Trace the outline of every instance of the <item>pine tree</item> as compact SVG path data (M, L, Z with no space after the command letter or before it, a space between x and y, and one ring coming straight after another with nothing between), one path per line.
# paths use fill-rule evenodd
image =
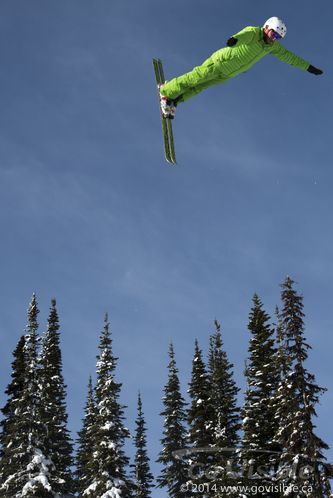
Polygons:
M226 352L223 349L223 344L220 324L215 319L215 332L210 338L210 348L208 362L208 370L210 385L210 396L213 407L213 417L212 424L214 431L214 446L218 448L235 448L239 442L240 416L240 409L237 405L237 397L239 390L233 379L233 364L229 362Z
M41 419L42 423L47 430L45 440L45 450L47 457L53 462L48 479L53 492L60 495L67 494L74 491L74 485L71 467L73 464L71 439L67 427L68 416L66 410L66 389L62 372L62 359L60 347L59 322L55 299L53 299L48 320L48 325L46 333L43 339L43 346L40 361Z
M196 339L195 344L195 351L192 366L192 373L188 391L191 399L191 404L188 412L189 434L189 440L193 447L204 448L213 446L215 441L214 426L214 407L212 398L210 381L205 364L202 357L202 352Z
M83 494L84 490L89 487L90 483L94 481L95 478L91 464L91 457L93 453L95 440L94 439L94 428L96 425L96 407L91 375L89 379L87 401L85 406L83 424L82 428L78 434L78 449L76 459L76 468L77 488L79 493Z
M151 498L151 489L153 486L153 476L150 471L149 458L147 454L146 444L146 426L143 413L141 397L139 393L138 398L138 414L136 424L135 444L136 450L133 467L134 493L134 498Z
M169 351L168 380L165 386L163 399L164 409L161 414L164 418L164 425L163 438L161 439L162 449L159 455L157 462L163 465L160 475L157 479L158 487L166 487L171 498L185 498L186 494L184 492L188 478L187 469L187 464L182 457L181 453L186 451L187 446L186 417L185 407L186 405L180 390L180 383L173 345L170 344ZM179 452L178 456L175 452Z
M46 427L42 424L38 361L38 346L39 342L37 317L39 312L35 295L33 295L28 312L28 321L24 352L25 360L25 371L23 381L23 389L16 403L15 418L16 441L11 457L11 467L13 472L8 476L1 489L2 496L19 498L23 497L54 498L48 478L53 464L47 457L45 453L45 441Z
M253 305L250 313L248 327L251 334L249 345L249 361L245 371L247 382L243 412L243 466L247 473L260 473L261 485L265 476L270 484L270 476L269 469L276 459L275 452L281 448L276 443L274 438L277 430L277 421L275 417L275 407L272 401L278 386L279 378L279 369L273 327L268 323L270 319L269 315L264 311L262 303L256 293L253 298Z
M278 477L283 481L285 485L312 486L308 490L304 489L300 492L291 490L289 497L316 497L330 496L330 487L328 479L328 466L326 466L323 451L328 448L327 444L315 434L313 419L316 415L315 407L319 400L320 395L326 390L316 384L314 375L309 373L304 366L308 357L308 353L311 348L306 342L304 336L304 326L303 297L296 292L293 287L294 281L288 276L282 285L281 297L283 305L281 316L282 333L285 346L284 355L288 357L286 364L288 369L280 384L276 401L278 407L277 412L277 418L279 422L279 428L276 439L283 449Z
M24 389L24 383L26 367L25 346L25 337L22 335L13 354L12 371L11 377L12 379L5 392L8 398L6 405L2 409L3 418L0 424L1 427L0 448L1 446L0 471L1 484L0 489L0 496L4 496L6 493L7 484L4 485L10 477L16 474L20 468L18 464L18 456L20 452L17 435L17 413L18 403Z
M207 476L212 472L215 461L215 456L213 448L215 444L215 431L214 422L215 414L210 381L206 366L202 357L202 352L196 339L194 356L192 364L192 373L188 391L190 396L191 402L188 412L189 436L189 440L192 447L192 452L190 462L190 473L191 479L189 485L189 489L194 489L198 486L201 490L206 492L209 489Z
M130 434L123 424L125 407L119 403L121 384L115 381L116 359L113 355L111 338L109 328L108 316L105 315L104 329L100 338L99 348L100 352L97 363L97 379L95 391L96 407L96 422L93 428L94 445L89 466L92 470L93 480L85 490L83 494L90 498L112 498L117 497L126 498L130 496L132 484L126 473L129 460L124 451L123 447L126 439Z
M221 486L231 486L236 484L233 478L233 474L238 469L237 464L239 436L238 432L240 428L240 409L237 405L237 396L239 389L236 385L233 378L233 365L229 361L226 353L223 348L223 343L221 333L221 327L217 320L214 321L215 333L210 336L210 347L208 359L208 371L210 386L210 398L213 409L212 428L213 426L214 445L211 464L212 470L210 483L210 492L215 492L221 489ZM217 496L226 496L219 492ZM230 491L227 496L231 496Z

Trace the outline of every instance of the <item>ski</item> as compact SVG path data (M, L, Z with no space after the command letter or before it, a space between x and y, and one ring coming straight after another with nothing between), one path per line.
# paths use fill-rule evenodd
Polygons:
M172 122L171 118L164 117L160 108L164 146L165 157L167 161L172 164L176 164L176 159L174 147L174 140L173 135ZM159 107L160 107L160 103L158 85L163 84L165 81L163 68L161 60L153 58L153 65L154 69L157 88L158 96Z

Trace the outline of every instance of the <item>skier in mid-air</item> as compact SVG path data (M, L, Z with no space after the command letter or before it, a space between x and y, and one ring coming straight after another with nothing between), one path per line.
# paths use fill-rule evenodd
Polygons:
M250 26L246 27L228 39L227 46L215 52L200 66L196 67L191 71L179 77L173 79L160 86L160 102L163 115L167 117L174 117L177 104L185 101L211 86L224 83L231 78L246 71L267 54L272 54L284 62L319 76L323 71L315 67L305 60L284 48L278 41L285 37L287 31L285 23L279 17L271 17L265 23L263 27L256 27Z

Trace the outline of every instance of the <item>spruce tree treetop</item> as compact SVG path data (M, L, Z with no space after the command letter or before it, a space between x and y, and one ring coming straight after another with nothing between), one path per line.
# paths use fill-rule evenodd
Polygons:
M298 469L308 465L312 470L305 481L313 486L311 497L329 496L330 488L328 477L328 467L325 463L323 452L329 446L314 433L315 426L312 418L316 416L316 406L321 395L326 389L320 387L316 384L314 375L308 372L305 365L310 347L306 342L304 336L304 328L303 297L294 290L294 281L288 276L282 285L281 297L283 305L281 313L281 340L286 345L284 354L288 359L286 363L287 369L278 389L277 402L277 418L279 422L279 429L276 438L283 448L281 460L282 464L281 472L296 465ZM296 476L289 476L284 479L287 483L291 481L295 484L304 484L304 477L297 471Z
M112 349L112 342L109 327L108 315L106 313L104 323L104 328L100 337L99 348L99 354L97 358L97 378L95 392L96 414L96 420L92 430L94 434L94 447L92 457L89 465L95 478L84 492L88 498L98 498L102 495L106 498L111 498L116 495L122 498L129 498L132 487L131 481L127 475L127 469L129 460L124 451L123 447L126 439L129 435L128 429L124 427L124 406L119 403L121 384L115 381L116 358L114 357Z
M174 348L170 343L169 350L168 379L164 389L164 394L163 399L164 409L161 413L164 421L164 425L163 436L161 440L162 448L157 462L162 464L162 468L160 475L157 479L158 487L166 487L171 498L187 498L184 494L182 486L186 484L188 478L187 469L187 463L181 458L175 456L177 451L184 451L187 447L188 443L187 439L185 402L181 393L178 371L176 364Z
M296 292L293 287L295 282L288 276L281 286L282 288L281 297L283 304L281 315L284 331L284 337L287 342L289 351L295 362L302 363L308 358L308 350L311 349L310 345L305 342L304 335L304 329L303 296Z
M73 464L72 452L73 452L71 437L67 428L68 418L66 407L66 388L62 371L62 358L60 346L59 320L56 305L56 300L52 298L48 322L47 330L43 338L42 345L42 351L40 359L41 414L43 424L47 429L47 436L45 439L45 449L46 453L53 464L50 472L49 481L54 492L60 495L75 491L71 468Z
M273 441L276 429L276 422L274 409L271 404L272 397L277 387L279 379L279 371L277 363L277 353L274 338L274 330L269 323L270 319L269 315L264 311L262 303L257 294L253 295L253 305L250 312L249 318L248 329L251 333L249 344L249 361L247 365L245 373L248 385L245 397L243 431L244 431L243 446L254 449L268 450L276 447Z
M232 471L236 471L235 464L238 457L238 447L239 437L238 433L240 426L240 410L237 404L237 395L239 391L233 379L233 364L229 362L228 357L223 344L220 324L216 319L214 322L215 331L210 337L210 345L208 359L208 375L210 395L210 404L212 408L212 418L211 425L213 429L213 442L212 449L209 456L209 466L206 475L206 482L210 483L210 490L207 489L205 495L212 495L219 498L226 496L235 496L235 494L230 492L227 494L220 492L222 486L232 486L238 483L234 481ZM215 477L207 479L210 475ZM228 468L230 472L224 470Z
M248 351L249 355L245 371L247 384L243 409L243 435L241 459L243 472L246 484L259 486L273 484L268 469L272 469L278 466L276 462L279 456L280 446L274 441L277 429L276 408L272 401L277 389L280 376L274 337L274 329L270 324L270 317L265 311L258 295L254 294L252 301L252 305L249 315L248 328L250 335ZM266 492L259 496L267 496Z
M35 386L35 382L37 382L37 377L38 373L37 369L38 361L38 348L40 341L38 334L38 329L39 325L37 320L39 312L36 296L34 293L28 309L28 322L26 328L26 338L25 347L27 355L27 361L28 359L27 367L30 377L30 379L33 384L32 390Z
M191 399L191 404L188 412L189 434L189 439L193 446L202 448L214 445L214 411L209 378L206 367L202 357L202 352L196 339L195 344L195 350L192 365L192 373L188 391Z
M208 361L208 370L210 385L210 391L211 403L213 406L213 417L212 424L214 431L214 447L225 448L237 447L239 439L238 432L240 428L240 410L237 404L237 397L239 390L234 381L233 376L233 364L229 362L227 355L223 348L223 344L221 332L221 324L216 320L214 321L215 329L215 333L210 336L210 347Z
M134 489L134 496L137 498L151 498L151 489L153 485L153 476L150 471L149 459L146 447L147 443L146 438L146 426L143 413L141 396L139 392L138 397L138 413L136 422L135 443L136 451L134 459L133 471Z

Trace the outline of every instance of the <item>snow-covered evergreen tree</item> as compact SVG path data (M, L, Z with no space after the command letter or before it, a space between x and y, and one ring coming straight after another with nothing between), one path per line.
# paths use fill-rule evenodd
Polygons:
M127 474L128 458L125 454L123 446L129 434L123 423L124 417L124 407L119 402L121 384L115 381L116 358L113 356L111 335L110 336L108 316L105 315L104 329L100 338L99 348L100 352L97 364L97 378L95 391L96 409L96 421L92 429L94 440L94 445L89 467L92 471L93 479L84 491L83 496L91 498L125 498L129 497L133 486Z
M215 332L210 338L210 347L208 361L208 370L211 392L210 396L213 409L213 417L212 424L214 432L214 446L217 448L232 448L236 447L239 441L240 417L240 409L237 405L237 396L239 389L236 385L233 376L233 364L229 362L227 354L223 348L223 344L220 324L215 319Z
M294 290L294 281L288 276L282 285L282 291L281 295L283 306L280 314L283 338L284 350L283 355L289 359L285 362L288 369L279 386L276 401L277 411L276 415L279 425L276 439L283 449L278 477L287 485L297 485L304 488L299 492L288 490L288 497L320 497L329 496L330 488L327 469L323 452L329 446L316 435L313 419L316 415L316 406L320 396L325 390L316 384L314 375L308 372L305 365L310 347L306 342L304 336L304 326L303 297ZM311 486L308 490L305 485Z
M172 498L185 498L184 487L188 479L187 468L187 464L181 455L175 456L175 452L183 450L187 447L186 412L185 409L186 404L181 393L178 369L176 365L175 355L173 345L170 343L169 352L168 379L164 389L164 395L163 399L164 409L161 414L164 418L164 425L163 438L161 439L162 449L159 455L157 462L163 465L160 475L157 479L158 487L165 487L168 491L168 495Z
M39 385L41 392L41 420L43 425L46 429L45 439L45 452L47 456L52 462L53 466L50 469L48 480L54 493L63 496L74 491L74 485L71 467L73 464L72 451L72 444L67 425L68 418L66 408L66 389L62 372L62 357L60 347L59 322L55 299L53 299L51 305L47 330L43 339L43 345L40 360L40 380Z
M189 486L192 490L192 484L197 486L207 484L207 474L212 471L215 463L215 454L213 448L215 444L215 428L214 424L215 416L210 379L202 356L202 352L196 339L195 344L195 350L192 365L192 373L188 391L191 401L188 413L189 435L189 439L192 449L192 453L189 460L191 481Z
M243 441L242 445L245 449L258 451L263 450L278 451L279 447L274 440L277 429L277 421L275 417L275 408L271 401L277 389L280 375L275 344L274 331L273 327L269 324L270 316L264 311L262 303L256 293L253 297L253 305L250 312L248 327L251 334L249 345L249 359L245 371L247 383L243 412ZM269 465L269 458L273 455L256 453L253 457L257 465Z
M1 452L0 457L0 496L5 496L7 486L1 487L13 475L15 475L20 469L19 460L19 456L21 452L18 442L17 433L17 412L18 404L23 392L26 367L25 348L25 337L22 335L13 353L12 372L11 377L12 379L5 392L8 398L6 404L2 409L3 418L0 424L1 428L0 445Z
M150 470L149 459L147 452L146 429L147 431L143 413L141 396L139 393L138 398L138 411L136 423L135 443L136 451L134 459L133 471L134 491L133 496L136 498L151 498L151 489L153 486L153 476Z
M82 495L84 491L92 483L95 477L92 466L92 456L94 449L94 429L96 425L96 407L91 375L89 379L87 401L85 406L83 424L82 428L78 434L78 448L76 458L76 467L77 489Z
M16 441L11 461L13 473L7 477L1 488L2 496L9 498L30 498L34 497L43 498L55 498L49 481L50 471L53 464L46 456L45 449L46 428L42 422L41 411L40 381L38 363L38 346L39 342L37 317L39 312L35 295L33 295L28 311L28 321L25 338L25 372L22 392L17 400L15 414Z
M192 366L192 373L188 391L191 401L188 412L189 434L189 440L192 446L200 448L210 447L214 446L215 441L214 412L214 404L212 398L211 385L206 366L203 360L202 353L197 340L195 342L195 351Z
M205 480L210 483L211 490L211 494L221 497L226 495L220 491L222 486L231 486L236 484L233 475L237 468L237 463L239 436L238 432L240 428L240 409L237 405L237 395L240 389L236 386L233 376L233 365L229 362L227 354L224 350L221 332L221 327L218 321L214 321L215 331L210 338L210 346L208 358L208 373L210 385L210 397L213 410L213 415L212 422L214 442L211 455L211 474L207 474L212 478ZM231 496L231 492L227 492L227 496Z
M256 293L253 298L253 304L249 317L248 329L251 334L249 344L249 359L245 371L247 385L243 410L243 436L242 447L243 467L247 474L251 473L252 480L254 474L258 475L258 469L261 468L259 484L264 484L266 478L270 484L270 474L269 469L276 460L275 452L281 450L275 439L277 428L277 420L275 416L275 407L272 401L277 389L280 376L273 327L269 324L270 316L264 311L262 303Z

